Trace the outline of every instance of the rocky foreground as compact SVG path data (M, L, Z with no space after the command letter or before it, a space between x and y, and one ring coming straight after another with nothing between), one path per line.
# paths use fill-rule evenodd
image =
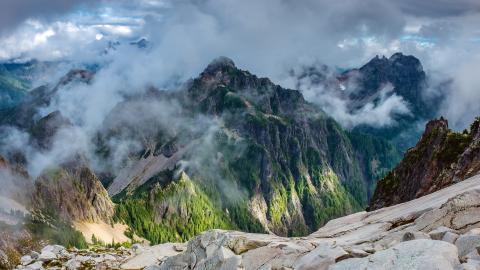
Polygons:
M452 186L409 202L371 212L362 212L333 220L313 234L300 238L286 238L263 234L253 234L230 231L214 230L205 232L195 237L186 244L166 244L150 247L135 245L128 249L82 251L78 250L67 250L58 246L47 246L39 253L33 253L22 258L23 265L18 269L189 269L373 269L480 269L480 176L476 176Z

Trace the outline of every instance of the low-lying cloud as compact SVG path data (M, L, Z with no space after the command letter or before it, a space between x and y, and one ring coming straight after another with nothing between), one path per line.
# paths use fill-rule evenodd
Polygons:
M308 100L317 104L348 128L361 124L380 126L393 125L395 114L409 114L409 105L400 97L385 90L379 101L354 110L346 99L334 91L311 84L289 85L286 71L295 66L320 62L335 67L349 68L359 66L377 54L389 55L398 51L419 56L428 72L440 69L439 82L453 78L452 88L445 90L447 97L439 109L455 126L460 128L470 122L472 117L480 113L480 107L476 105L478 78L475 74L479 61L478 5L476 1L462 0L453 7L449 1L440 1L433 5L408 0L409 5L393 1L370 0L366 1L285 1L277 0L255 1L214 0L192 1L103 1L94 4L89 1L39 1L34 5L29 1L11 1L0 3L0 26L6 29L0 39L0 59L14 59L66 60L75 63L98 63L103 67L90 85L78 84L59 92L48 107L39 110L40 117L57 110L72 121L75 126L61 130L63 138L56 139L50 152L27 148L20 142L10 143L24 148L32 164L30 170L33 175L39 174L43 168L58 161L53 156L63 158L65 154L80 151L91 153L89 142L103 127L105 120L116 106L130 97L142 93L151 86L161 89L176 89L187 80L201 72L211 60L222 54L234 59L238 66L261 76L267 76L281 85L300 89ZM140 149L145 142L138 140L129 141L116 139L109 142L116 154L112 166L117 167L132 150ZM170 104L146 104L140 120L164 116L173 120L178 108ZM127 43L145 36L152 45L148 50L141 50ZM122 42L116 48L105 51L111 40ZM18 132L17 140L29 140L27 135ZM83 5L85 15L79 14L78 4ZM18 11L14 18L6 15L12 10ZM168 126L181 120L159 123Z

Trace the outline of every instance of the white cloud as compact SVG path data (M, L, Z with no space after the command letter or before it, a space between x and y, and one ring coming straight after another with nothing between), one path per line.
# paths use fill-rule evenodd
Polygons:
M151 51L141 54L133 48L123 48L107 56L112 74L122 79L120 86L138 87L149 84L164 87L194 76L203 69L210 60L220 55L231 57L237 65L261 76L268 76L276 82L284 82L285 71L298 64L319 62L340 67L358 67L377 54L388 56L399 51L419 57L428 72L444 74L445 79L456 74L456 67L468 66L475 69L471 61L478 54L480 43L475 42L480 36L477 26L480 22L478 1L462 0L454 5L442 0L435 4L409 0L405 2L372 0L362 1L347 0L338 2L309 0L292 2L277 0L254 1L214 0L193 1L186 0L178 1L158 0L114 1L104 0L91 8L79 9L61 16L50 16L48 20L30 20L23 24L14 32L0 39L0 59L19 58L38 58L42 60L67 59L78 61L98 60L98 54L110 40L132 40L138 37L147 37L153 44ZM456 87L468 88L475 83L475 76L466 76L464 70L457 79L465 82L455 82ZM442 105L442 112L454 122L459 122L461 116L452 112L453 104ZM400 101L392 96L384 102L399 108ZM475 106L469 106L468 116L480 113ZM379 112L386 108L376 107L370 109ZM461 89L461 93L472 93L467 89ZM459 100L453 96L448 100ZM359 121L351 118L352 123Z

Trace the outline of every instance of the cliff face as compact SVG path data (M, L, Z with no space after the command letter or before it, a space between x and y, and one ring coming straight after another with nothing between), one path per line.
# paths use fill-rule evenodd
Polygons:
M373 210L411 200L420 197L438 190L478 173L480 169L479 126L478 118L471 126L470 131L461 133L454 132L448 128L448 121L442 118L429 122L421 139L414 148L408 150L400 164L382 180L378 182L376 190L370 203L369 209Z
M111 221L114 211L114 207L106 191L96 176L88 167L79 166L72 168L64 168L52 169L46 172L37 179L35 183L35 189L33 194L32 205L35 212L55 218L58 218L66 222L80 221L93 222L104 221L108 223Z

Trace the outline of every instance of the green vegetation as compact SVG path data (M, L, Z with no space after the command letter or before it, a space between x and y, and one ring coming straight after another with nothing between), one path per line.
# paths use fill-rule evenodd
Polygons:
M94 248L95 247L99 247L114 248L118 248L123 247L128 248L132 246L133 241L129 242L125 242L119 243L121 242L115 242L112 238L112 242L108 243L106 243L100 239L99 239L93 234L92 233L91 242Z
M242 231L249 232L264 233L265 231L262 225L257 219L253 217L248 208L247 202L243 201L244 202L239 202L235 204L231 204L228 209L229 209L229 214L230 218L236 225L236 229Z
M438 153L438 157L439 161L443 162L448 165L457 161L459 155L463 153L468 145L470 144L471 140L471 135L467 134L452 132L448 132L442 146L442 150Z
M341 184L336 174L330 169L314 173L311 181L318 183L316 189L306 189L302 202L304 206L304 213L308 225L312 231L317 229L322 226L331 219L342 216L351 212L361 210L362 207L348 191Z
M183 173L178 180L169 184L163 188L157 183L150 192L141 191L125 198L121 198L116 210L115 219L124 222L131 227L136 234L149 240L154 244L173 241L185 241L197 234L208 229L217 228L228 229L234 227L228 221L226 214L216 207L213 204L205 194Z
M349 132L348 136L359 157L363 172L371 182L367 185L369 197L373 194L376 186L376 182L386 176L388 172L394 168L400 161L402 157L402 153L398 150L396 146L389 142L385 139L371 135L358 132Z
M32 219L30 219L26 222L25 226L29 232L31 232L35 239L44 239L48 240L52 243L58 244L64 246L68 248L75 247L80 249L88 247L87 243L85 239L81 233L77 231L69 224L64 222L58 221L50 221L48 224L44 222Z

